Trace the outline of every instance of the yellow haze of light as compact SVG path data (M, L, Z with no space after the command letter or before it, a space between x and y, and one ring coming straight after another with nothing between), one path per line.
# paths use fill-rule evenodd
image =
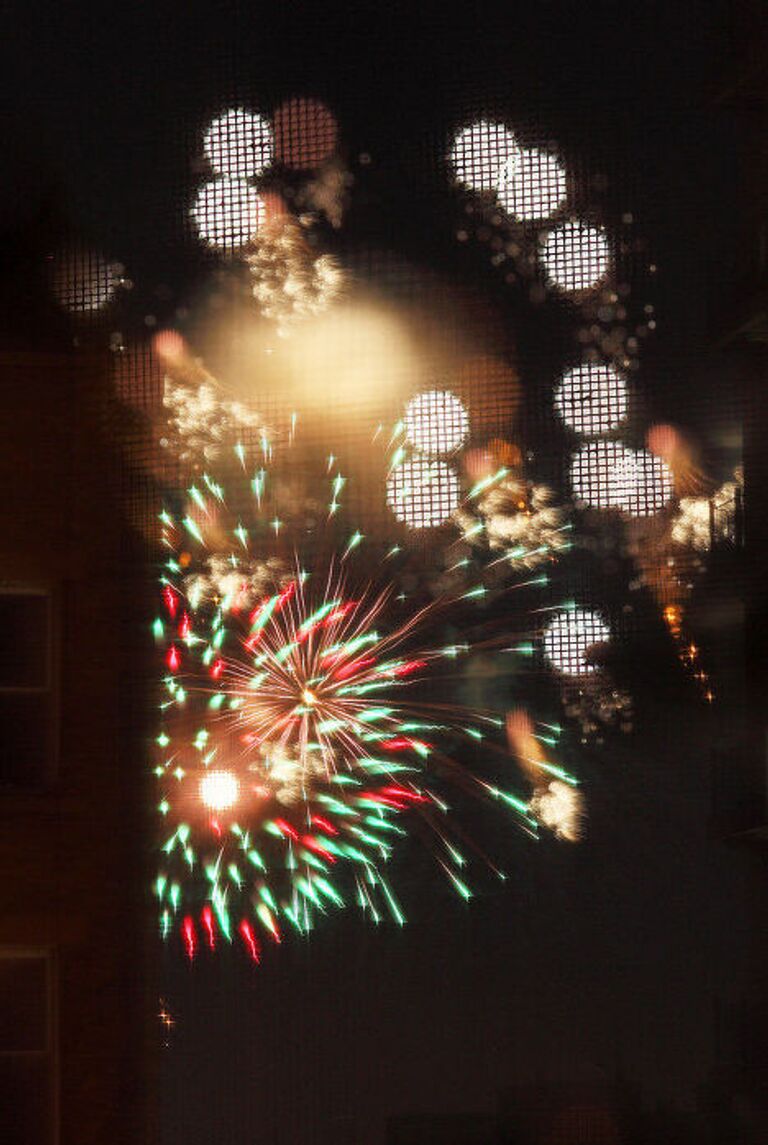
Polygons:
M412 392L420 377L419 358L406 333L393 315L382 309L347 306L340 307L294 331L285 350L293 381L292 389L298 405L336 417L356 407L373 415L380 409L390 409L400 396Z

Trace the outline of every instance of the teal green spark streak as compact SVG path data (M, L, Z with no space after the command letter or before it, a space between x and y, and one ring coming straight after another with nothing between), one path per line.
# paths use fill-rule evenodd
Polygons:
M193 519L188 516L186 516L183 521L184 525L193 536L199 543L204 544L203 537Z
M502 467L494 474L482 479L473 486L468 495L468 499L473 499L492 485L504 478L510 472L507 468Z

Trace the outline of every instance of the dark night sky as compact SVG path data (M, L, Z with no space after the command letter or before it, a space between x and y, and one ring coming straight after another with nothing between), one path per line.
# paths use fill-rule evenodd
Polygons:
M386 1117L410 1111L492 1110L504 1087L539 1077L565 1079L621 1073L640 1087L645 1101L690 1104L734 1034L726 1019L720 1046L715 1045L715 1010L732 1013L740 995L745 916L742 858L724 848L710 832L709 747L727 734L728 711L705 720L680 681L665 676L640 699L638 733L587 753L592 819L588 840L577 849L507 839L509 882L468 905L444 891L411 855L402 858L398 881L413 920L402 932L389 925L373 933L351 912L302 943L292 940L255 975L236 958L168 971L168 996L179 1022L163 1064L169 1142L283 1145L381 1145ZM11 104L0 192L0 227L13 238L33 236L54 209L125 259L138 284L173 276L166 231L185 180L190 141L210 105L226 97L225 76L270 102L294 92L320 94L336 108L350 157L367 150L377 166L404 164L425 133L439 137L451 128L444 109L501 89L523 118L535 113L563 145L609 173L621 210L632 210L661 270L650 295L659 309L659 335L644 361L644 379L659 415L691 422L715 443L731 415L712 423L711 399L723 377L707 347L720 293L738 278L740 233L732 122L711 100L731 62L727 3L464 4L457 15L429 5L202 4L18 5L0 74Z

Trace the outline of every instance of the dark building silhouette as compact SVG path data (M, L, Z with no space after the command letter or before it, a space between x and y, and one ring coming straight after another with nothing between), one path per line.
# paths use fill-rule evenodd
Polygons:
M104 437L104 360L75 353L0 353L4 413L0 430L0 488L5 509L0 541L0 1079L0 1137L5 1145L145 1141L150 1029L147 1023L151 976L146 963L143 848L137 829L143 794L142 765L124 701L129 684L130 596L121 562L121 523L113 464Z

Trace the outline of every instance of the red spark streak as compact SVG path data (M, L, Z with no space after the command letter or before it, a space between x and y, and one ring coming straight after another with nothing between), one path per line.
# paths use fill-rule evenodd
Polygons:
M383 749L390 750L418 749L420 748L429 750L432 746L423 742L407 737L397 737L391 740L382 741L380 745Z
M275 819L274 822L275 826L281 831L281 833L289 835L294 841L298 841L299 837L298 832L288 823L282 819Z
M193 921L190 916L186 916L183 921L182 926L182 932L186 947L187 954L190 960L194 959L197 945L197 937Z
M187 612L184 612L179 629L179 635L181 639L185 639L189 636L191 629L191 623L190 618Z
M417 659L400 666L399 668L394 669L393 674L395 676L405 676L421 668L426 667L428 661L421 659Z
M170 585L165 585L163 592L163 597L169 614L171 618L175 618L178 607L178 596Z
M344 680L370 666L376 663L375 658L363 658L353 661L337 670L334 674L334 679L339 680Z
M203 909L201 915L201 920L207 934L208 944L211 950L215 950L215 930L212 912L210 906L206 905Z
M339 836L339 831L335 826L325 819L316 815L312 815L311 820L313 824L315 824L331 836Z
M359 601L350 601L341 606L333 612L321 622L323 627L330 627L334 624L343 619L353 610L358 606Z
M295 595L296 585L292 580L279 595L275 608L276 612L280 611L287 602Z
M261 947L250 923L246 918L240 921L239 932L246 946L253 961L257 964L261 962Z
M303 836L301 839L302 844L310 850L324 858L334 865L337 859L329 852L312 836Z
M178 670L180 663L180 659L178 651L175 646L172 645L169 649L166 659L166 662L170 670L174 672Z
M381 789L381 793L395 796L398 798L409 800L413 802L427 802L428 798L420 793L397 786L390 786L385 788Z

